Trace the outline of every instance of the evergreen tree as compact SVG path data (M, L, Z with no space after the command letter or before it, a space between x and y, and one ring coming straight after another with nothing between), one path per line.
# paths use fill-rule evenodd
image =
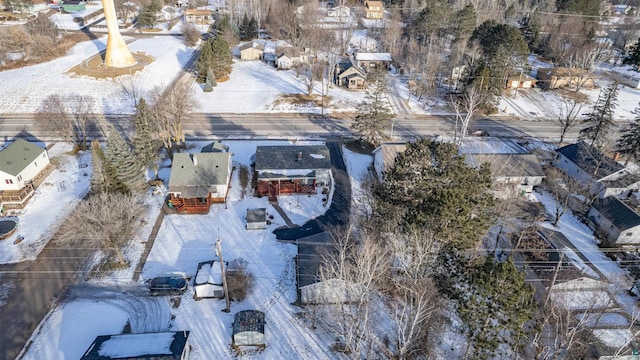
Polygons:
M113 165L107 158L100 144L97 140L93 140L91 144L92 156L92 167L91 192L95 194L106 192L109 193L113 192L124 193L128 192L126 187L118 178Z
M203 45L199 56L196 62L196 66L198 73L197 82L202 83L206 80L206 76L210 68L212 62L213 56L213 51L211 47L211 39L209 39Z
M135 155L142 165L153 170L156 176L158 175L158 167L157 163L160 157L160 150L163 144L155 135L152 125L151 112L144 98L141 98L136 108L136 113L134 117L134 125L135 135L133 136L132 143Z
M245 41L249 40L250 36L248 31L249 25L249 21L250 21L247 15L247 13L245 13L243 19L243 20L239 27L238 31L238 35L240 39L240 40Z
M394 166L385 173L385 181L374 188L374 193L376 200L376 214L387 223L396 223L406 229L414 227L428 229L440 240L457 248L466 248L476 245L478 240L488 229L491 223L493 198L488 191L491 185L491 174L488 166L483 166L478 169L468 167L455 144L438 142L428 139L421 139L413 143L408 143L405 151L397 156Z
M257 38L258 32L258 24L255 18L251 16L251 18L248 25L247 31L247 35L249 39L252 39Z
M389 128L392 122L394 116L391 112L386 94L387 86L386 79L383 72L375 72L370 75L371 83L367 89L365 98L362 103L357 106L357 115L353 122L351 127L353 131L360 135L361 138L375 146L378 146L384 140L388 138L386 132Z
M609 137L609 133L614 123L613 118L614 111L617 105L618 87L618 82L613 82L601 93L591 112L587 114L584 123L588 125L579 132L579 139L588 141L593 146L602 150Z
M457 12L455 18L456 18L456 22L453 29L454 42L458 43L461 42L466 42L472 34L476 27L477 19L477 15L474 7L472 4L468 4Z
M138 27L145 28L153 28L157 25L158 21L158 14L161 9L160 5L153 0L150 4L140 10L138 15L136 19Z
M640 161L640 109L635 112L639 115L638 116L633 123L632 123L624 130L623 130L620 138L617 143L618 151L622 154L627 155L627 162L629 158L634 158L636 162Z
M110 176L114 175L123 184L124 184L129 192L137 191L144 187L144 178L142 170L143 167L140 161L134 155L129 145L117 131L111 131L107 139L105 158L113 165L113 169L107 169Z
M489 359L494 358L500 345L507 344L513 348L518 347L524 340L528 339L528 329L532 328L529 323L533 318L536 307L533 296L535 291L530 285L525 283L525 273L517 269L511 258L504 262L496 262L490 257L486 257L484 261L469 268L463 282L454 285L457 292L458 306L458 311L465 325L467 335L471 341L473 348L467 355L473 354L474 359Z
M637 42L633 45L629 51L628 56L626 62L632 65L637 68L640 66L640 37Z
M215 80L219 81L227 77L231 73L233 58L229 45L221 36L217 36L208 40L207 40L203 46L202 50L196 64L198 71L198 82L202 82L206 81L208 72L211 71Z

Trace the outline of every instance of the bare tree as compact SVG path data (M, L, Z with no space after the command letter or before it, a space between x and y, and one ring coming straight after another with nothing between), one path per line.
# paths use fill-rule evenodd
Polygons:
M320 270L320 278L324 281L336 279L343 283L345 297L343 302L333 305L326 305L327 315L325 319L330 331L334 332L342 340L334 347L340 351L351 354L360 354L364 344L370 340L371 314L371 301L377 284L384 276L385 270L389 268L388 257L379 247L375 246L374 239L369 235L355 236L353 224L346 228L338 229L333 229L329 232L336 249L323 256L323 264Z
M184 25L183 29L184 39L185 37L185 42L189 47L193 47L197 45L200 40L201 36L200 31L193 24L189 23Z
M319 62L314 63L303 63L297 66L297 71L301 76L301 82L305 85L307 92L308 97L313 95L314 82L322 80L325 65Z
M575 180L565 175L562 171L555 167L545 167L545 178L542 184L544 189L548 191L554 198L553 220L552 223L555 227L560 220L560 219L572 206L575 207L575 199L574 194L581 194L586 189Z
M47 96L42 102L40 108L36 114L36 120L39 126L52 132L62 139L74 145L76 149L82 150L86 149L88 144L89 132L96 124L93 114L94 99L87 95L72 95L64 97L56 94Z
M184 122L188 120L197 105L193 92L193 84L188 79L184 79L165 89L157 88L152 91L152 114L151 119L153 126L161 135L161 139L164 146L170 153L175 142L178 147L183 147L185 143L185 137L183 129Z
M456 131L456 137L455 141L459 143L462 139L468 135L468 127L483 100L481 91L476 87L469 87L462 95L457 97L451 96L449 102L449 104L455 113ZM460 129L458 132L458 124Z
M121 249L129 243L134 232L137 228L137 222L144 213L144 205L138 196L118 193L102 193L92 195L87 199L82 201L70 215L62 231L60 239L68 245L86 248L94 248L114 254L119 265L126 265L126 260Z
M557 120L560 126L560 138L558 144L562 144L567 132L572 128L579 123L581 119L579 118L582 108L582 103L574 99L569 100L563 100L558 112Z

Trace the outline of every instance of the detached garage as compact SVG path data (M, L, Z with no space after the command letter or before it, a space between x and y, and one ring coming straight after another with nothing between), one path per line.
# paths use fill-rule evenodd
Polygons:
M263 312L256 310L244 310L235 314L232 326L233 330L232 341L232 346L259 346L263 347L266 345L264 336L265 330L265 315Z

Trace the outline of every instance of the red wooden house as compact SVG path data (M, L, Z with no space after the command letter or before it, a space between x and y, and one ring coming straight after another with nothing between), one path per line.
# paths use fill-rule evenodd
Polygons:
M281 194L314 194L317 186L329 184L331 180L331 162L329 150L324 144L320 146L258 146L256 152L255 168L257 175L257 194L261 196L269 196L270 201L275 201L277 196Z

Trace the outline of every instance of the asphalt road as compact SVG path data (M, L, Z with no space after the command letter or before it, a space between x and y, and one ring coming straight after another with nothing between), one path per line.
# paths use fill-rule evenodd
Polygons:
M274 137L316 137L334 139L353 135L350 130L351 120L347 119L326 117L317 115L281 114L215 114L195 113L183 126L187 139ZM485 118L470 123L470 131L483 130L496 137L528 137L552 140L558 140L560 132L556 121L526 121L508 118ZM393 129L388 132L395 140L405 140L423 136L443 135L454 136L454 125L450 115L398 115L393 123ZM57 140L59 137L43 124L38 124L34 119L32 114L0 114L0 137L6 140L19 136L46 141ZM91 133L91 137L104 138L103 130L110 126L129 133L132 129L131 115L95 115L98 125ZM569 132L567 139L576 138L579 128L574 128Z

